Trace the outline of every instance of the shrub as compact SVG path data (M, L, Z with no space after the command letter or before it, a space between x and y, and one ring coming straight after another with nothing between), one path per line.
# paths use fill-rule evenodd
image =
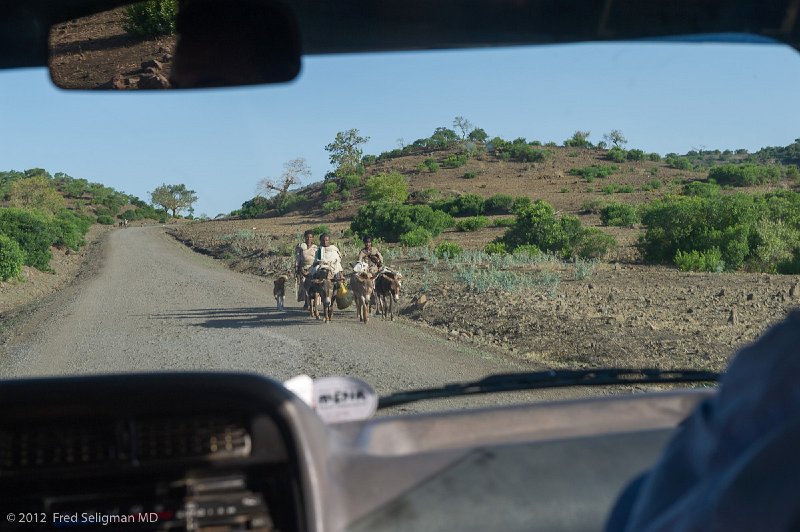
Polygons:
M296 193L288 192L285 194L279 195L272 199L272 203L279 214L282 215L295 210L299 209L301 204L305 201L305 197Z
M604 178L615 173L618 169L618 167L613 165L591 165L591 166L580 168L574 168L569 170L569 175L579 176L584 178L589 182L593 181L596 178Z
M115 222L113 217L109 215L101 215L97 217L97 223L105 225L114 225Z
M587 140L591 132L585 131L575 131L572 137L564 141L564 147L581 147L588 148L592 147L592 143Z
M750 238L751 255L747 265L749 269L770 273L777 273L781 265L791 261L796 251L800 246L800 231L780 220L776 221L760 219L753 227Z
M706 183L699 181L693 181L684 185L683 190L683 194L687 196L710 197L718 196L721 190L719 186L713 183Z
M1 233L0 234L0 281L5 281L19 276L21 272L21 268L25 260L25 254L17 242L13 239Z
M530 244L525 244L516 247L513 251L513 255L518 258L523 258L527 260L537 257L541 254L541 250L537 246Z
M435 255L440 259L451 258L459 256L464 250L457 244L452 242L443 242L437 246L434 251Z
M361 177L357 174L347 174L341 178L340 185L340 190L343 191L352 190L360 186L362 181Z
M606 155L606 158L614 162L621 163L626 161L627 159L626 153L624 149L615 146L608 151Z
M658 162L662 160L661 155L655 152L651 152L653 153L648 154L647 159L651 161Z
M690 252L677 251L674 260L675 263L681 271L723 272L725 265L719 248L713 248L704 252L694 250Z
M456 230L463 232L470 232L485 228L489 223L489 219L484 216L477 216L473 217L464 218L456 222Z
M419 191L415 194L414 198L417 203L425 204L429 203L435 199L440 195L440 191L435 188L430 188Z
M632 149L627 151L626 156L627 160L632 161L640 161L645 160L646 156L645 152L639 149Z
M631 227L639 222L639 216L636 208L632 205L620 203L611 203L601 209L601 221L604 226L616 226Z
M657 180L652 180L648 182L648 186L651 190L655 190L660 189L662 185L661 181L656 179Z
M53 221L55 236L54 245L71 249L76 251L85 244L84 237L88 231L92 223L92 219L85 216L80 216L64 208Z
M483 211L487 214L504 214L513 212L514 203L514 199L512 196L504 194L496 194L486 199L483 204Z
M319 225L311 229L314 235L317 239L323 234L330 234L330 228L326 225L322 224L324 225Z
M574 246L573 254L582 259L602 259L612 250L618 245L613 236L608 234L597 228L587 228L581 232Z
M721 185L728 185L740 187L757 185L775 181L781 176L781 168L777 166L769 166L753 164L727 164L713 168L709 171L708 178L714 180Z
M451 154L444 160L443 165L448 168L455 168L460 167L466 165L468 158L467 154Z
M497 227L509 227L513 225L515 220L514 218L496 218L494 221L494 226Z
M531 198L524 196L519 196L514 199L512 206L512 212L516 213L521 210L529 207L533 204Z
M175 33L175 22L178 9L178 0L147 0L126 7L124 12L123 29L133 35L145 37Z
M361 164L364 166L368 166L372 165L376 163L378 158L374 155L364 155L362 158Z
M502 254L507 253L506 247L504 243L500 241L493 241L486 245L484 249L484 252L489 255Z
M619 192L624 193L632 193L636 190L635 189L633 185L621 185L619 188Z
M404 176L398 172L392 172L388 174L380 174L370 177L365 184L365 192L369 201L391 201L399 203L405 202L408 197L408 185Z
M50 271L49 262L52 257L49 247L54 243L56 236L53 225L45 215L36 211L13 208L0 208L0 232L17 242L25 255L24 264L31 266L43 271Z
M430 231L418 226L411 230L401 235L399 239L400 244L405 247L416 247L428 245L432 237Z
M359 209L351 225L351 229L360 236L370 235L381 238L390 242L397 242L402 235L418 227L424 228L433 236L440 234L444 228L452 226L453 220L451 216L441 211L436 211L426 205L405 205L394 202L370 202Z
M440 166L436 160L434 159L428 158L430 159L426 159L423 163L425 166L429 171L429 172L434 173L438 171L440 167Z
M607 204L606 200L596 199L588 200L583 203L581 207L581 213L586 214L601 214L602 210Z
M473 194L467 194L434 202L430 205L435 209L441 210L453 216L472 216L482 214L484 210L484 199L480 196Z
M469 172L465 172L465 173L463 176L464 179L473 179L477 177L477 173L473 171L467 171Z
M341 210L341 200L333 200L328 202L323 203L323 209L326 214L329 214Z
M330 181L323 184L321 192L324 197L328 197L335 193L338 189L337 183Z
M688 171L692 169L692 165L688 158L684 157L676 156L672 155L668 155L665 160L668 165L672 168L680 170Z

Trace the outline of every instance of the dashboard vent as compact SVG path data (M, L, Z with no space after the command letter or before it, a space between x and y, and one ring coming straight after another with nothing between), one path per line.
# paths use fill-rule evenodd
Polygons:
M76 466L98 464L118 463L129 459L129 455L120 443L125 438L124 425L112 422L93 424L80 423L70 424L42 424L38 426L19 426L0 430L0 471Z
M229 417L199 415L191 416L135 420L132 425L134 452L139 461L186 459L198 458L209 459L220 459L249 456L251 451L251 441L249 433L241 421L232 421Z

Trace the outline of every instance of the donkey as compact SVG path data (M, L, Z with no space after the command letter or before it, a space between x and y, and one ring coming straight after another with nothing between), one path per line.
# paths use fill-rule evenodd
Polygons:
M308 293L309 297L309 308L311 316L319 320L319 305L322 304L323 308L323 318L326 323L331 321L333 310L333 283L329 278L323 277L310 280Z
M387 310L392 321L394 320L393 307L393 303L399 302L400 291L402 284L402 276L399 272L386 271L377 275L375 279L375 290L378 312L382 314L384 320L387 316Z
M374 279L365 271L351 273L350 284L350 288L353 293L356 305L356 310L359 320L365 323L368 321L369 311L369 303L374 291Z

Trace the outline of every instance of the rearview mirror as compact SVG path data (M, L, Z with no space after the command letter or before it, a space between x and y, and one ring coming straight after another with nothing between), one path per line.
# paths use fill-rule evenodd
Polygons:
M149 0L53 25L49 36L49 66L51 78L57 86L67 89L152 89L218 87L285 82L294 79L300 71L300 42L298 26L291 11L282 4L267 0Z

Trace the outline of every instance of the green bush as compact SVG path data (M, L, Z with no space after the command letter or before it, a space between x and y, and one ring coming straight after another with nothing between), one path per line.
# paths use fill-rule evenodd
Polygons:
M569 175L579 176L584 178L589 182L593 181L596 178L604 178L615 173L618 169L618 167L613 165L591 165L591 166L580 168L573 168L569 170Z
M330 181L323 184L321 192L324 197L328 197L335 193L338 189L338 185L332 181Z
M85 244L84 237L92 224L92 219L85 216L80 216L71 211L63 208L53 221L55 236L54 245L61 247L65 247L76 251Z
M484 249L485 253L490 255L499 254L503 254L507 253L506 247L504 243L500 241L494 241L487 244Z
M673 156L668 155L664 161L672 168L680 170L688 171L692 170L692 165L688 158L684 157L677 156L671 155Z
M632 161L641 161L646 159L646 155L645 152L639 149L632 149L627 151L626 156L627 160Z
M514 224L515 220L514 218L496 218L494 221L494 226L497 227L510 227Z
M716 183L707 183L699 181L693 181L684 185L683 190L683 194L687 196L710 197L719 196L721 189Z
M341 192L355 189L361 185L362 179L358 174L347 174L341 178L340 184L340 188Z
M364 155L362 158L361 164L364 166L368 166L372 165L376 163L378 159L377 156L373 155Z
M105 225L114 225L115 221L113 217L109 215L101 215L97 217L97 223Z
M430 231L418 226L410 231L399 236L399 243L405 247L413 247L426 246L430 241L432 237Z
M484 213L489 214L505 214L513 212L514 204L514 199L512 196L504 194L496 194L491 196L484 201L483 208Z
M603 208L608 204L607 201L599 199L594 199L592 200L588 200L583 203L581 207L581 213L586 214L600 214Z
M720 251L718 248L712 248L704 252L694 250L690 252L677 251L674 260L675 263L681 271L722 272L725 268L725 264Z
M426 205L406 205L393 202L371 202L359 208L350 228L361 237L368 235L382 238L390 243L399 241L400 236L413 230L418 227L424 228L433 236L440 234L444 229L453 225L453 218L445 212L437 211Z
M438 163L435 159L429 158L430 159L425 159L423 163L428 170L432 173L436 172L440 169L440 165Z
M330 214L337 211L341 209L341 200L333 200L323 203L323 209L326 214Z
M519 246L527 244L533 244L543 251L564 252L571 253L570 236L562 225L560 220L556 218L554 209L550 204L541 200L537 200L531 206L518 211L514 225L507 230L503 238L507 248L513 250Z
M487 227L489 223L489 219L484 216L477 216L460 219L456 223L456 230L462 232L470 232L478 230Z
M431 203L432 208L443 211L453 216L474 216L484 213L484 199L480 196L473 194L466 194L457 197L440 200Z
M531 198L524 196L519 196L515 198L514 197L514 201L512 205L512 212L516 213L521 210L529 207L533 204Z
M1 233L0 234L0 281L5 281L19 276L21 272L21 268L25 260L25 254L17 242L13 239Z
M769 166L753 164L727 164L722 166L714 167L709 171L708 178L712 179L721 185L729 185L738 187L759 185L775 181L781 176L781 169L777 166Z
M439 259L452 258L459 256L464 250L457 244L452 242L443 242L437 246L434 251L435 254Z
M608 234L597 228L587 228L580 233L574 246L573 255L582 259L602 259L618 245L613 236Z
M513 255L518 258L523 258L527 260L537 257L542 254L541 250L537 246L529 244L525 244L516 247L513 251Z
M746 263L749 268L764 271L779 271L782 264L789 261L797 245L800 228L800 194L788 191L759 195L744 194L670 197L652 202L645 207L641 218L646 230L640 239L639 246L646 260L652 262L672 262L678 251L689 253L693 251L705 252L717 247L727 268L733 270L741 268Z
M606 226L614 226L631 227L639 222L639 216L636 208L632 205L620 203L611 203L602 208L600 214L602 224Z
M463 176L464 179L473 179L477 177L477 173L473 171L467 171L469 172L465 172L465 173Z
M609 149L606 155L606 158L614 162L621 163L627 161L627 156L625 150L619 147L615 147Z
M468 158L467 154L451 154L444 160L443 165L448 168L455 168L460 167L466 165Z
M651 161L658 162L662 159L661 155L655 152L651 152L653 153L648 154L647 159Z
M50 271L49 262L52 257L50 246L56 241L56 233L54 225L47 216L36 211L14 208L0 208L0 233L16 241L25 255L24 263L43 271Z
M311 229L314 235L317 239L323 234L330 234L331 230L330 229L327 225L322 224L315 227Z
M175 24L178 7L178 0L148 0L127 6L124 12L123 29L130 34L143 37L148 37L175 33Z
M379 174L368 178L365 184L365 192L369 201L373 202L390 201L400 203L405 202L408 197L408 184L405 177L398 172L393 172L386 174Z

